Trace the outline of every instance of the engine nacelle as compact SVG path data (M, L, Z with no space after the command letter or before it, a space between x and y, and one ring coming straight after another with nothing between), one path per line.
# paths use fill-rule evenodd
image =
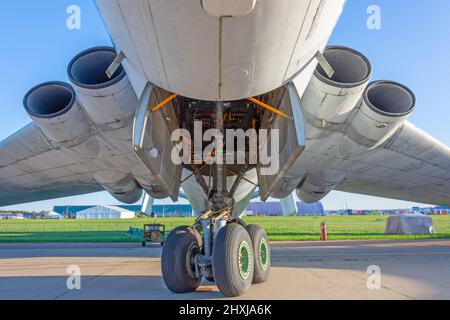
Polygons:
M309 127L308 134L308 138L315 138L324 133L323 128L329 126L344 123L347 118L356 106L369 82L371 77L372 69L370 62L364 55L359 52L349 48L340 46L331 46L326 48L323 54L334 71L334 75L330 79L326 74L322 67L318 65L311 80L302 97L302 103ZM320 128L320 130L314 130L314 126Z
M345 172L340 171L336 170L327 170L319 173L311 174L307 175L300 185L296 190L296 193L299 199L306 203L313 203L317 202L321 200L329 193L335 189L345 178Z
M48 82L39 85L31 89L24 97L24 106L26 111L48 139L66 148L70 148L81 144L87 141L92 135L89 129L89 122L83 110L77 101L75 92L70 85L62 82Z
M78 99L97 127L101 130L107 130L107 128L118 129L131 124L138 104L138 99L122 66L121 65L110 79L105 72L117 56L114 48L108 47L95 47L82 52L73 58L68 67L68 76L78 95Z
M362 152L378 147L388 140L405 122L414 110L415 104L415 97L412 91L404 85L390 81L378 81L370 84L366 89L359 107L352 115L348 121L349 126L344 133L343 139L340 145L340 154L345 157L355 156Z
M327 47L323 54L335 72L330 79L321 66L317 66L316 70L302 97L302 105L306 121L307 137L309 142L307 149L321 148L324 143L330 152L336 152L335 157L351 158L380 146L396 133L414 110L415 102L414 94L406 87L395 82L387 81L379 81L369 84L372 69L369 60L360 53L352 49L337 46ZM303 178L296 189L298 197L303 201L309 203L319 201L338 186L345 178L345 172L320 169L303 172L300 160L295 169Z
M93 176L96 181L117 200L123 203L131 204L135 203L140 200L143 194L143 191L134 178L130 175L122 172L114 171L98 171Z

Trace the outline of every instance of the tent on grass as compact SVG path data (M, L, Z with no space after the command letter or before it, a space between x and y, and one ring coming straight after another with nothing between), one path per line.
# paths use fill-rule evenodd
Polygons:
M387 221L386 228L386 234L408 235L425 235L434 234L435 232L432 218L428 216L421 214L403 214L389 217Z

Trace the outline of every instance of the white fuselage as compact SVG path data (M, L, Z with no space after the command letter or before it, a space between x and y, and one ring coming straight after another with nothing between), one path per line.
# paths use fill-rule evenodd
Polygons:
M124 67L139 97L148 81L168 91L194 99L217 101L238 100L266 93L280 87L294 78L313 58L317 52L324 49L342 12L345 0L246 0L238 1L205 0L97 0L98 7L117 50L125 53Z
M123 65L137 95L141 95L147 83L151 83L170 92L197 100L222 101L238 100L267 93L296 79L295 83L300 97L308 84L317 64L314 58L318 51L323 51L342 12L346 0L245 0L239 1L201 0L97 0L97 5L118 52L122 51L125 56ZM193 176L182 185L189 200L197 212L206 209L208 201ZM251 199L250 194L255 186L249 183L243 183L235 194L236 206L245 208ZM257 184L257 176L255 170L248 172L248 179ZM236 178L230 177L228 183L229 189Z

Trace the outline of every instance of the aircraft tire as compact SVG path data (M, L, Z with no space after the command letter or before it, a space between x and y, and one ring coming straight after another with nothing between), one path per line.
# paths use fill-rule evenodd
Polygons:
M222 228L217 235L214 241L213 252L213 257L212 264L215 281L220 291L227 297L234 297L239 296L248 291L252 283L254 270L252 242L248 233L245 228L237 224L233 223Z
M175 293L187 293L195 291L201 285L201 278L197 278L195 275L195 263L194 258L197 253L200 253L201 241L197 231L190 227L183 226L174 229L169 235L165 241L162 252L161 265L163 278L168 289Z
M270 273L271 263L271 255L269 242L267 234L263 228L257 225L249 225L245 228L249 234L252 241L254 256L254 269L253 284L265 282L268 278Z

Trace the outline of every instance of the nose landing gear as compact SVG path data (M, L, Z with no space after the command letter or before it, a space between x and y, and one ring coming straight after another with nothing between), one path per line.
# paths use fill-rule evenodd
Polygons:
M263 229L254 225L247 226L233 213L234 199L233 195L240 180L238 177L234 185L229 193L227 186L227 171L226 165L222 160L214 164L214 173L211 177L213 189L209 190L201 175L200 170L193 170L199 183L203 188L208 197L211 209L202 214L192 227L181 227L172 231L165 242L162 254L162 270L163 278L168 288L175 293L185 293L195 291L200 285L202 278L215 281L220 291L227 297L233 297L242 295L249 289L252 283L259 283L267 280L270 270L270 249L267 236ZM216 128L222 132L224 128L224 103L218 102L215 109L216 115Z
M260 227L256 225L246 225L238 219L231 219L231 208L227 208L218 212L209 211L202 215L192 227L185 226L174 229L168 237L164 246L162 256L162 271L164 280L168 288L175 293L186 293L195 291L200 285L202 278L215 282L220 291L227 297L235 297L244 294L250 287L252 283L260 283L267 280L270 272L271 263L270 248L266 232ZM203 239L201 238L199 230L203 231Z

